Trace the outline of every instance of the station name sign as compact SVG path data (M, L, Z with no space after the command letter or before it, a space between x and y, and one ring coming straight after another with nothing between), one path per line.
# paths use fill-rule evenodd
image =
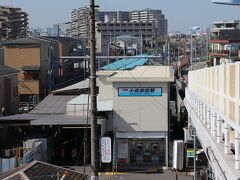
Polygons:
M139 96L162 96L162 87L119 87L118 90L118 96L122 97Z

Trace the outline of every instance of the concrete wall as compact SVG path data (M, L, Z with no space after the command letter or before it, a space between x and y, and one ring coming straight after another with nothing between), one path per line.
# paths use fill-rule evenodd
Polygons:
M100 92L98 96L99 96L99 100L101 101L102 100L112 100L113 98L113 89L112 82L109 82L107 81L105 76L99 76L99 92Z
M168 83L113 83L113 103L114 114L113 112L114 128L118 131L168 131L168 91L169 91L168 87ZM120 87L162 87L162 92L163 92L162 96L150 97L118 97L118 88Z

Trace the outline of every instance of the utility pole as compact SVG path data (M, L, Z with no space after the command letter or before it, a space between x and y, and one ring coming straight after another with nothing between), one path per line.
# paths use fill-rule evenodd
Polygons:
M90 82L90 86L91 106L91 168L92 166L91 180L97 180L98 178L98 166L99 162L98 153L98 145L99 139L98 140L97 115L97 102L96 73L96 46L95 27L95 0L90 0L90 78L89 76Z

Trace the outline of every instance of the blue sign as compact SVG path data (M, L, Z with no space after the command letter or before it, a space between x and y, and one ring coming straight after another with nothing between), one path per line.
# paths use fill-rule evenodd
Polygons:
M122 97L137 96L162 96L162 87L121 87L119 88L118 89L118 96Z

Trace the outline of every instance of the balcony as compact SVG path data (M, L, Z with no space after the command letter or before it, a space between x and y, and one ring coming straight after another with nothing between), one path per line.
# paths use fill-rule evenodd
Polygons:
M212 32L211 36L211 40L220 40L235 41L239 41L240 39L240 29L236 29L230 30L232 29L228 30L230 29L226 30L228 29L222 29L224 30L220 30L216 32Z
M229 50L218 50L210 49L209 56L218 57L229 57L229 56L233 57L237 57L238 55L238 51L231 51L229 55Z

